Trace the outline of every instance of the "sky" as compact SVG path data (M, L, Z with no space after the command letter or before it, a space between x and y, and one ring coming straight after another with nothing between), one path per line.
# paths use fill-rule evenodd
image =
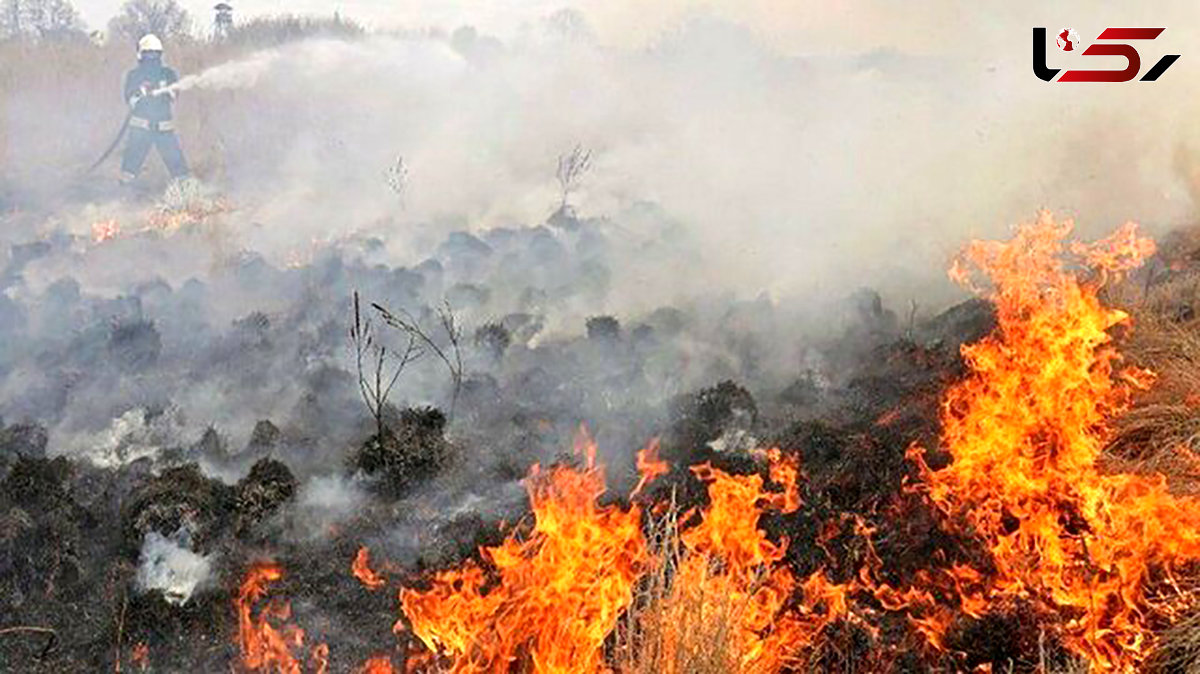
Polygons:
M780 48L806 52L852 52L888 47L908 52L937 53L949 50L975 51L1015 32L1022 39L1030 26L1135 25L1165 25L1173 30L1195 31L1200 14L1191 0L1159 0L1153 3L1105 0L1073 0L1049 4L1032 0L966 3L955 0L903 1L893 0L566 0L234 0L235 14L240 17L281 13L329 15L336 11L376 28L453 28L467 24L501 37L511 36L556 10L570 6L584 13L603 43L615 46L638 47L653 41L691 14L706 14L743 25ZM75 0L89 26L102 27L124 0ZM198 28L206 28L211 18L213 0L179 0L192 14Z

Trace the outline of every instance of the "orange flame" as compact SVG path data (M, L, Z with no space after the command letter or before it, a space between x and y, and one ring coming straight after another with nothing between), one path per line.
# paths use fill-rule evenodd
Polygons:
M637 511L597 505L597 498L605 491L603 470L595 464L595 443L583 432L577 440L577 450L587 458L582 471L558 466L544 471L535 465L526 484L534 515L533 530L525 537L511 536L498 547L481 549L483 564L471 562L458 569L436 574L428 591L401 590L399 600L415 634L429 649L446 655L454 672L506 671L516 662L534 672L592 672L601 670L603 643L632 599L633 584L649 561Z
M358 674L394 674L395 671L393 667L390 659L385 656L379 656L368 660L357 670Z
M930 499L962 529L981 539L991 552L995 570L985 575L960 567L953 572L961 586L981 588L963 600L966 606L1015 597L1032 599L1042 610L1058 616L1066 646L1102 671L1134 671L1154 646L1152 622L1173 617L1192 600L1187 591L1154 589L1155 578L1170 578L1186 563L1200 559L1200 500L1170 495L1161 476L1107 474L1100 469L1101 452L1110 436L1108 420L1127 406L1131 382L1147 381L1146 372L1114 379L1117 357L1107 330L1127 320L1125 313L1103 307L1097 293L1109 279L1139 265L1155 248L1130 224L1097 244L1063 246L1072 223L1056 223L1044 212L1036 224L1019 228L1012 242L973 242L952 270L953 277L972 286L971 269L990 281L999 323L995 334L962 350L971 375L948 391L943 404L943 441L954 460L945 470L925 471ZM1085 281L1074 272L1081 265L1091 273Z
M352 574L366 587L371 590L375 590L381 588L386 585L386 580L382 574L374 571L370 568L369 550L367 546L360 546L354 559L351 566Z
M762 513L768 510L792 512L801 504L795 489L800 470L796 462L784 459L776 449L767 454L771 464L771 478L785 488L784 492L764 491L764 480L758 475L734 476L705 464L691 469L707 485L711 503L698 524L680 534L684 549L666 606L671 607L703 606L721 603L737 609L723 618L732 630L730 651L738 656L738 672L775 672L799 663L799 656L828 623L848 615L848 586L831 583L821 571L798 583L787 565L782 563L789 541L771 542L758 526ZM663 665L674 674L687 674L674 668L686 660L674 655L686 638L684 616L673 616L670 609L666 618L676 624L663 630ZM801 600L788 607L798 589Z
M313 648L310 654L310 662L312 663L315 674L327 674L329 665L328 663L329 651L328 645L324 643L320 643Z
M647 484L660 476L669 472L669 466L667 462L659 459L658 455L660 443L658 438L654 438L646 447L638 451L636 455L636 465L639 475L639 481L631 493L630 498L636 497Z
M120 232L120 227L116 219L109 219L111 220L100 221L93 223L91 229L91 236L93 243L98 244L114 238L118 236Z
M685 515L669 540L648 544L640 505L600 504L606 485L594 442L582 428L575 443L583 468L534 466L526 482L533 520L498 546L480 549L480 560L433 576L427 589L402 589L397 634L408 629L428 649L407 659L408 671L594 673L612 671L606 655L621 616L639 623L632 640L655 633L653 672L686 674L689 629L711 618L725 621L719 630L735 659L728 668L757 674L804 669L804 656L834 621L853 623L878 638L880 610L905 614L912 629L939 651L947 651L947 632L962 617L978 619L1017 600L1031 605L1066 647L1100 671L1135 672L1156 646L1155 631L1197 606L1197 588L1179 582L1200 563L1200 498L1171 495L1162 476L1117 474L1101 469L1111 418L1126 408L1132 388L1149 385L1151 373L1121 367L1108 331L1129 317L1103 306L1098 295L1106 283L1140 264L1154 249L1131 224L1093 245L1065 244L1071 223L1058 224L1044 213L1037 224L1021 227L1011 242L974 242L954 265L950 275L994 300L999 325L994 334L961 350L970 374L943 396L942 441L953 462L936 472L926 465L921 447L909 449L923 479L905 486L906 494L924 493L958 535L979 541L988 559L914 572L910 587L893 587L872 541L874 530L858 515L827 522L813 544L825 548L849 522L865 545L865 558L852 579L835 583L823 570L799 579L785 561L788 540L772 540L759 526L765 512L791 513L800 508L801 467L776 449L765 452L772 487L761 475L731 475L705 463L690 470L707 487L709 506ZM286 624L291 612L285 603L271 602L253 614L268 585L282 577L279 567L269 564L252 567L239 595L239 639L246 669L298 673L303 631ZM638 453L639 481L633 495L668 470L655 441ZM666 581L658 613L647 612L634 595L657 571ZM351 570L369 588L383 585L363 546ZM388 657L376 657L357 671L376 674L394 671ZM328 648L310 658L325 668Z
M148 669L150 665L149 648L144 642L140 642L133 647L131 654L131 664L138 668L141 672ZM118 664L118 672L119 670L119 662Z
M282 578L282 567L268 562L254 565L250 568L241 586L236 602L239 624L239 643L244 667L251 671L274 671L280 674L301 674L301 662L292 654L292 650L303 646L304 631L289 623L278 629L270 623L271 619L286 621L291 618L290 605L285 602L268 602L255 617L254 605L266 595L268 586Z
M513 535L499 547L480 550L484 562L437 574L429 591L402 590L400 602L416 636L431 650L444 654L454 672L508 671L514 663L535 672L607 672L602 649L620 614L630 606L634 581L664 561L650 555L640 528L641 510L596 505L596 500L604 491L603 473L595 464L595 444L582 431L576 448L588 458L585 470L556 467L545 473L536 466L527 483L535 518L532 532L525 540ZM666 610L657 617L662 666L687 661L674 655L686 639L684 618L688 608L713 603L737 607L731 625L741 671L778 671L792 661L826 624L848 613L848 587L831 583L820 572L799 584L782 561L788 542L772 542L758 527L760 515L768 509L790 512L800 505L796 490L800 467L770 451L773 480L784 487L784 492L766 490L762 476L733 476L705 464L692 470L708 487L711 503L697 524L679 537L684 551L676 562L669 596L662 598ZM667 467L655 457L656 442L641 452L642 486ZM794 608L784 610L797 591L804 597Z

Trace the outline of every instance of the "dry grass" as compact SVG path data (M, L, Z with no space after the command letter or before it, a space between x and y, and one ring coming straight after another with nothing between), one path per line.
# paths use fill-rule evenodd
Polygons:
M1110 292L1108 299L1132 314L1132 329L1120 339L1120 350L1129 363L1152 370L1156 377L1149 390L1136 394L1131 407L1117 420L1109 454L1115 469L1138 472L1153 472L1165 475L1174 493L1200 495L1200 226L1172 233L1160 241L1160 252L1141 275L1130 279ZM1147 671L1200 674L1200 614L1190 615L1162 633L1159 649L1147 666Z
M740 664L747 659L740 633L745 606L732 599L715 563L706 567L704 578L682 593L672 584L686 554L679 537L679 510L673 506L653 522L648 538L659 562L655 570L644 578L631 607L617 629L613 657L614 670L623 674L726 674L732 672L752 672Z
M659 560L655 570L643 579L631 607L617 629L613 660L615 670L624 674L655 674L672 672L695 672L699 674L714 674L737 671L737 660L730 637L735 623L734 606L724 597L706 597L701 593L678 595L672 591L672 580L684 554L679 535L678 508L672 507L652 524L648 539Z
M1154 371L1156 378L1149 390L1136 394L1131 408L1118 419L1109 452L1115 467L1123 470L1159 472L1167 476L1173 489L1180 493L1200 493L1200 268L1193 265L1182 266L1175 260L1176 269L1149 282L1144 278L1131 279L1114 291L1110 298L1133 315L1133 328L1121 341L1121 350L1128 363ZM1176 251L1169 249L1163 252L1169 260Z
M1109 291L1108 299L1133 314L1134 328L1120 337L1120 348L1128 363L1153 370L1158 375L1152 388L1136 395L1131 408L1117 420L1109 455L1114 470L1164 473L1176 493L1200 494L1200 228L1172 236L1149 276L1136 277ZM682 560L675 515L671 514L658 523L652 540L665 562L646 581L618 632L614 654L615 670L623 674L684 673L712 674L742 671L743 655L737 635L742 609L720 593L674 592L670 583ZM1200 613L1182 621L1162 634L1161 647L1146 671L1200 674ZM1047 674L1087 674L1090 670L1086 661L1050 659L1042 652L1033 654L1035 671ZM798 662L793 671L828 671L815 655L809 662ZM853 658L839 659L852 669L856 668ZM816 644L814 654L833 645Z
M1154 657L1148 664L1147 671L1177 674L1200 674L1200 615L1193 615L1167 630L1162 637L1162 645Z
M121 89L125 72L136 64L135 54L126 42L115 40L102 45L87 41L35 42L13 40L0 42L0 195L22 195L20 205L31 207L56 201L77 185L116 176L116 160L111 160L89 177L83 173L114 137L126 112ZM183 95L175 111L184 148L195 174L219 181L223 174L223 148L243 146L262 125L244 128L230 120L256 119L269 107L258 92L250 91L193 91ZM286 16L256 19L235 30L229 41L175 40L167 45L166 62L182 74L194 73L214 65L287 42L315 36L350 38L363 34L360 26L345 20L306 19ZM147 162L147 177L166 185L166 175L158 161Z

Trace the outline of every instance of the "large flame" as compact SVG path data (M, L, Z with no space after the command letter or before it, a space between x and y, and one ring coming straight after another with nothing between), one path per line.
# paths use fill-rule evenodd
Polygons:
M445 656L452 672L508 672L510 667L537 672L607 672L603 646L634 599L635 583L651 570L667 571L670 579L636 611L638 623L627 647L637 651L640 666L654 671L687 674L696 660L697 630L712 631L703 640L721 640L719 652L733 655L729 667L746 672L779 672L827 623L847 613L846 588L828 582L820 572L801 584L781 562L788 542L771 542L758 526L765 510L789 512L799 507L796 485L800 468L771 452L772 479L785 489L769 491L760 475L734 476L705 464L692 470L708 487L711 503L692 527L674 539L678 548L650 553L641 528L641 510L596 505L604 489L603 473L594 463L595 444L583 434L581 450L589 457L583 471L564 467L533 471L527 484L536 520L528 537L511 536L499 547L482 549L483 565L473 563L435 576L430 590L402 590L400 602L416 636L429 648ZM654 442L638 455L642 477L635 492L666 469L654 456ZM799 593L802 598L790 611L784 607Z
M930 499L965 531L985 542L995 567L984 572L962 568L955 570L961 587L978 588L964 595L964 605L977 607L1007 598L1028 598L1058 620L1064 645L1102 670L1132 671L1153 647L1153 622L1173 618L1192 598L1169 582L1176 570L1200 557L1200 500L1170 495L1162 477L1104 473L1100 455L1109 437L1108 420L1126 406L1132 386L1148 383L1148 373L1120 368L1108 330L1128 319L1124 313L1103 307L1097 293L1109 279L1140 264L1155 248L1131 223L1097 244L1065 246L1071 223L1059 224L1044 213L1036 224L1021 227L1011 242L975 242L951 271L959 281L970 284L973 271L992 282L987 294L995 303L999 327L993 335L962 350L971 375L946 393L943 409L943 443L954 459L946 469L926 473Z
M595 463L595 444L583 433L577 447L586 457L586 467L580 471L560 466L545 470L535 467L526 483L535 519L528 536L510 536L501 546L482 549L483 565L474 563L436 575L429 591L402 590L400 602L414 632L428 648L448 656L451 672L503 672L515 664L534 672L588 672L601 670L602 645L632 600L634 584L649 561L637 511L598 505L596 500L605 490L603 470Z

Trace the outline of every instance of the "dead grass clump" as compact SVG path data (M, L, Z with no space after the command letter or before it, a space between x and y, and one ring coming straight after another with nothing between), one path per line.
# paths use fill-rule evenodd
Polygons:
M740 621L740 610L727 596L705 591L718 585L706 582L692 592L678 592L672 582L686 553L679 538L678 510L673 507L651 524L648 539L659 559L655 570L642 580L630 609L617 629L613 657L614 670L623 674L723 674L741 671L736 635Z
M748 567L725 557L722 552L704 550L686 543L680 524L691 514L682 515L673 497L668 505L648 516L646 537L656 565L636 586L633 602L615 629L608 655L614 672L625 674L774 674L781 672L828 671L816 657L826 651L826 636L817 623L825 624L825 616L814 615L814 630L808 635L783 627L788 621L766 615L763 610L781 590L777 568L770 563Z
M1150 388L1136 395L1132 407L1116 420L1114 437L1108 450L1115 468L1135 472L1150 471L1166 475L1173 489L1182 493L1200 493L1200 269L1177 267L1169 277L1158 283L1149 283L1142 279L1132 279L1121 286L1112 299L1133 315L1133 328L1122 340L1121 351L1129 363L1155 372L1155 380Z
M1155 655L1147 665L1147 671L1157 674L1200 674L1200 614L1195 614L1181 621L1162 634L1160 641L1160 645Z

